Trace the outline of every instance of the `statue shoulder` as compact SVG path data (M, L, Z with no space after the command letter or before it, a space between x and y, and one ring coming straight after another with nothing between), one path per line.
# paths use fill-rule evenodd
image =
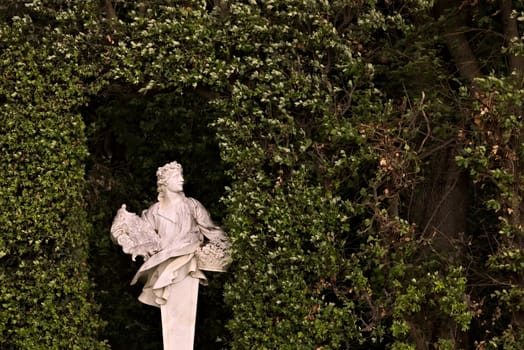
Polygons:
M186 197L186 201L187 205L191 208L191 213L192 211L193 216L198 216L202 214L203 213L207 213L207 209L196 199L191 197Z
M201 203L197 200L194 198L190 197L186 197L186 202L190 205L194 207L203 207Z
M158 212L160 206L160 202L156 202L150 206L147 210L153 211L154 212Z
M143 216L147 214L152 215L158 213L159 207L159 202L156 202L150 206L146 209L142 211L142 214Z

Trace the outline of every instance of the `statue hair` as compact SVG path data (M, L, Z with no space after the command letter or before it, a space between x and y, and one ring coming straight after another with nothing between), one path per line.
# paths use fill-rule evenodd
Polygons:
M158 199L161 200L164 196L167 184L167 182L174 174L178 173L182 174L183 170L182 166L178 162L175 161L168 163L163 166L158 168L156 173L157 177L157 185Z

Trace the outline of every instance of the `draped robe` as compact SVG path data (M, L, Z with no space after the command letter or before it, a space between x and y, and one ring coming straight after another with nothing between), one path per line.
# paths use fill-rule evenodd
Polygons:
M140 267L130 284L134 284L140 280L145 281L143 291L139 298L140 301L146 304L159 307L164 304L169 297L167 286L178 283L188 276L200 280L200 283L206 284L206 277L198 265L195 252L203 243L205 238L211 241L216 240L227 240L224 230L214 224L209 214L202 204L195 199L182 195L176 201L176 210L167 210L161 200L142 212L141 218L145 221L158 233L160 240L160 250L154 254Z

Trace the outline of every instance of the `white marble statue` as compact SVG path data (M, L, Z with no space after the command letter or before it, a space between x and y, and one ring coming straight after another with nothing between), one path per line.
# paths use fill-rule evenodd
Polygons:
M124 252L132 255L133 261L138 256L143 256L144 262L130 284L143 280L144 286L139 300L145 304L160 307L162 320L164 350L189 350L193 348L198 290L199 283L205 284L206 278L202 270L224 272L230 264L229 242L223 230L212 222L208 212L197 200L185 196L183 192L184 179L181 165L174 161L157 169L158 202L142 212L141 216L128 212L124 204L118 211L111 228L111 238L122 247Z

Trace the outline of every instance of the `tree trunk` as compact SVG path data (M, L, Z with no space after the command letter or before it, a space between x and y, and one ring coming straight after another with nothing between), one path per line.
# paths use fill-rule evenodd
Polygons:
M507 206L513 210L508 214L508 221L518 232L512 242L508 244L510 247L519 249L521 252L524 247L522 233L524 225L524 210L522 200L524 196L522 178L522 170L524 166L519 156L514 160L508 160L508 166L515 180L512 191L513 194ZM520 39L516 16L513 16L513 4L511 0L501 0L501 9L502 21L506 45L511 53L508 56L508 70L509 74L516 74L518 80L524 76L524 56L512 54L512 49ZM515 310L512 314L511 323L514 329L522 329L524 326L524 311ZM518 154L524 138L524 133L522 129L520 135L513 141L512 149ZM521 290L524 289L524 273L518 272L514 282ZM523 115L522 109L516 112Z
M445 30L444 37L448 50L451 55L460 76L470 82L481 75L481 71L480 66L476 57L472 50L466 35L467 19L470 14L468 10L459 6L462 2L451 0L442 0L436 4L437 15L450 16Z
M442 258L450 263L460 262L461 250L457 244L461 235L465 232L468 203L468 184L467 177L455 162L456 147L451 146L437 152L429 165L431 172L422 185L413 206L416 210L412 218L419 228L422 236L431 242L430 247L433 252L437 252Z
M515 45L512 40L520 40L520 37L518 29L518 25L516 17L512 15L513 10L512 1L510 0L501 0L501 10L504 33L505 38L507 47L511 50ZM510 54L508 59L509 61L509 72L515 72L521 76L524 71L524 56Z
M420 186L412 204L410 221L415 222L419 228L419 233L428 244L425 250L420 254L433 254L441 261L443 267L447 265L460 265L464 257L463 244L463 238L466 231L466 221L469 205L469 183L467 174L457 165L455 158L460 151L461 144L451 142L450 146L442 149L435 153L429 164L430 170L425 180ZM448 16L449 22L443 34L449 52L461 77L470 83L471 90L475 90L474 79L481 75L480 66L469 44L465 29L467 21L468 11L458 8L461 2L442 0L435 5L437 16ZM450 319L446 322L435 320L425 320L425 315L422 312L412 324L411 337L416 344L418 350L430 349L439 338L453 341L458 348L467 338L459 331L456 323Z
M462 264L463 252L463 237L466 230L466 220L469 202L468 197L468 182L466 174L458 166L455 161L457 147L452 145L435 153L433 158L430 162L428 175L420 187L412 204L412 215L409 219L417 224L421 237L427 244L419 253L423 255L433 255L439 260L443 268L448 265ZM451 340L457 345L464 340L463 334L459 333L457 323L450 319L445 322L439 320L427 319L427 313L421 312L415 316L411 326L410 336L415 343L418 350L432 349L432 345L440 338Z

